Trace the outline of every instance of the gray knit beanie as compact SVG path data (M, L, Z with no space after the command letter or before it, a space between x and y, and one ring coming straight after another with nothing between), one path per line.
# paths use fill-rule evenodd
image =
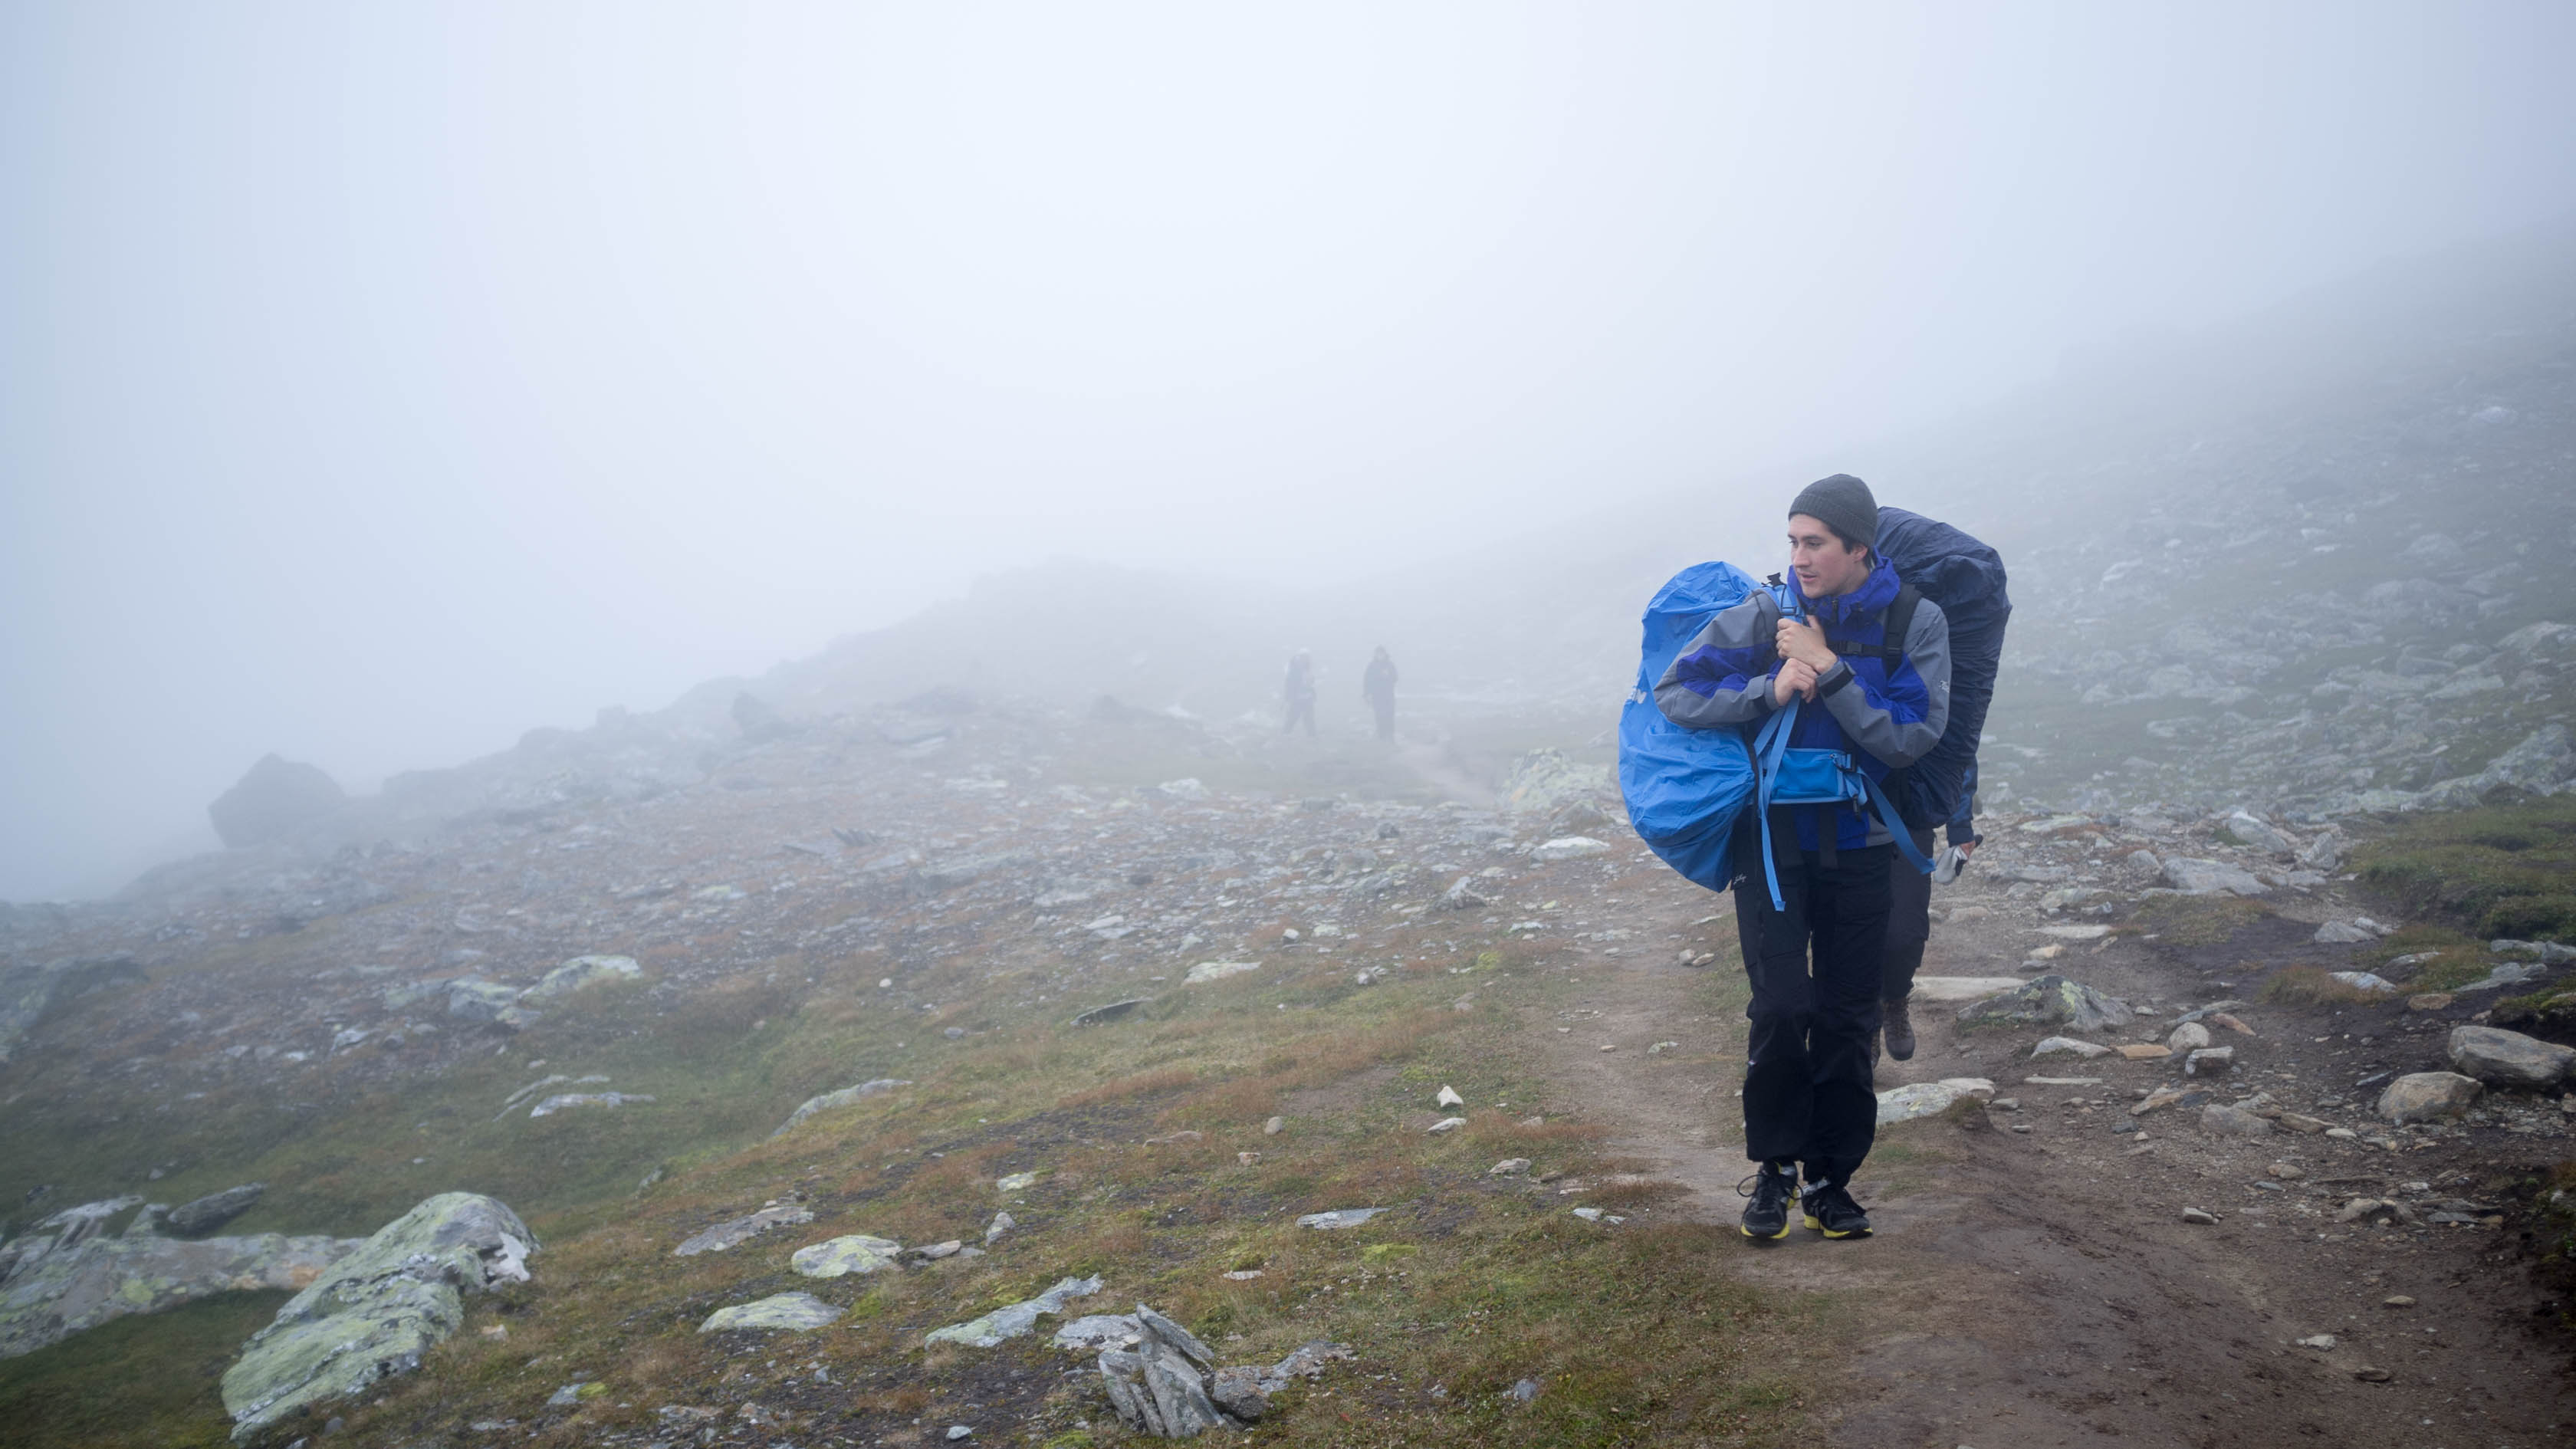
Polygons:
M1798 494L1789 509L1789 516L1808 515L1825 523L1853 547L1874 547L1878 531L1878 507L1868 486L1861 479L1847 474L1836 474L1809 484Z

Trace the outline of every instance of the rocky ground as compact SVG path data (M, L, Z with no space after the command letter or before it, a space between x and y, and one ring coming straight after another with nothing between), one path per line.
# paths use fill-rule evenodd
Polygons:
M548 1243L507 1313L560 1318L562 1372L504 1382L431 1353L418 1394L352 1422L369 1441L771 1442L761 1416L790 1416L820 1442L904 1442L903 1404L971 1402L977 1434L1021 1443L1112 1432L1109 1388L1050 1369L959 1364L924 1334L992 1307L933 1295L865 1367L734 1391L720 1360L621 1373L735 1308L839 1324L877 1300L742 1258L891 1230L896 1207L863 1203L959 1153L1020 1192L943 1190L938 1222L874 1240L898 1276L1001 1272L993 1212L1086 1232L1086 1257L1024 1232L1008 1283L1087 1270L1209 1321L1210 1297L1171 1298L1149 1242L1103 1247L1087 1203L1046 1198L1076 1150L1187 1154L1206 1230L1378 1206L1340 1280L1402 1295L1396 1257L1448 1214L1680 1238L1714 1280L1817 1304L1810 1364L1858 1390L1796 1394L1771 1407L1851 1443L2277 1442L2283 1422L2343 1443L2550 1443L2572 1421L2559 1305L2528 1274L2549 1218L2533 1184L2567 1156L2573 1098L2491 1087L2458 1119L2394 1125L2375 1109L2390 1078L2446 1067L2449 1032L2569 974L2560 957L2376 919L2345 868L2370 826L2130 815L1993 816L1991 846L1941 900L1929 976L1986 979L1955 998L2062 974L2135 1008L2120 1024L1952 1026L1957 1001L1922 1004L1923 1050L1881 1084L1983 1079L1950 1113L1891 1125L1860 1191L1882 1225L1873 1241L1751 1249L1733 1236L1741 993L1728 904L1672 877L1604 812L1600 773L1547 754L1526 758L1491 799L1459 799L1453 751L1234 737L1228 769L1362 771L1400 787L1311 794L1210 786L1172 766L1126 789L1067 780L1068 763L1114 752L1131 724L988 707L903 744L882 718L742 746L703 782L644 801L571 808L280 875L239 860L157 900L63 914L12 966L51 991L26 1009L4 1080L9 1253L46 1239L62 1207L105 1200L142 1215L120 1244L165 1232L149 1209L258 1179L267 1189L227 1227L363 1236L441 1190L491 1192ZM1344 1343L1370 1366L1360 1384L1412 1377L1400 1314L1337 1318L1328 1278L1294 1301L1238 1310L1227 1356ZM1560 1393L1535 1347L1489 1384L1426 1382L1380 1407L1401 1439L1494 1431L1428 1396ZM1401 1002L1473 1035L1308 1070L1262 1040L1344 1039ZM1308 1125L1328 1154L1380 1153L1402 1187L1363 1201L1359 1179L1296 1171L1266 1120ZM776 1181L753 1247L673 1260L671 1246L761 1205L733 1181ZM1294 1442L1346 1432L1319 1386L1265 1419ZM549 1293L548 1255L581 1284L620 1279L617 1313L668 1327L606 1333L588 1289ZM1138 1114L1091 1097L1180 1090L1217 1102ZM817 1160L807 1134L876 1110L888 1114ZM841 1207L779 1154L861 1181ZM1727 1439L1704 1405L1664 1421L1664 1433ZM1228 1260L1292 1275L1278 1238ZM859 1084L777 1139L805 1099ZM2351 987L2324 972L2367 970L2398 985ZM1247 1078L1299 1070L1295 1084L1244 1093Z

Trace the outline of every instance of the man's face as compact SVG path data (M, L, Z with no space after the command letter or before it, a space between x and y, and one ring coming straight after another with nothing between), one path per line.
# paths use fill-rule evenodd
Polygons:
M1805 596L1812 599L1849 593L1865 580L1871 567L1867 549L1855 546L1848 547L1822 521L1806 514L1791 515L1788 532L1791 554L1791 567Z

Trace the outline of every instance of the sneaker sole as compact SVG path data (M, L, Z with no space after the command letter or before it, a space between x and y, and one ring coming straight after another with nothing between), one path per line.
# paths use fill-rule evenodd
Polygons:
M1747 1238L1759 1241L1773 1241L1786 1238L1789 1232L1789 1225L1785 1222L1778 1232L1770 1234L1759 1234L1749 1227L1740 1225L1739 1232Z
M1865 1226L1857 1229L1839 1230L1827 1229L1819 1219L1808 1214L1804 1219L1805 1226L1820 1233L1828 1239L1841 1239L1871 1235L1871 1229Z

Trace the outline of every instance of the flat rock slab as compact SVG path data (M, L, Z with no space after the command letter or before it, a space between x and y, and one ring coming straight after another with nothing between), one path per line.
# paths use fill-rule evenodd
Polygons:
M429 1198L360 1244L280 1309L275 1321L251 1338L221 1381L222 1396L238 1439L250 1437L292 1411L361 1392L383 1378L416 1370L425 1354L456 1331L464 1316L461 1292L529 1278L524 1260L538 1249L535 1237L506 1205L484 1195L454 1191Z
M845 1310L802 1292L790 1292L716 1310L698 1328L701 1333L732 1331L806 1331L823 1327L841 1318Z
M1591 837L1577 835L1560 837L1543 842L1530 850L1530 859L1539 862L1554 862L1607 854L1611 848L1608 843Z
M172 1231L184 1236L207 1232L239 1215L257 1202L265 1190L265 1182L252 1182L201 1197L172 1210L165 1218Z
M979 1318L933 1330L925 1336L925 1344L954 1343L975 1347L993 1347L1010 1338L1021 1337L1032 1331L1040 1315L1061 1315L1068 1300L1099 1292L1103 1279L1095 1276L1085 1279L1066 1277L1037 1297L1011 1304Z
M2111 1049L2096 1043L2062 1036L2052 1036L2042 1040L2035 1045L2031 1053L2033 1058L2049 1055L2071 1055L2081 1058L2087 1058L2108 1055Z
M657 1100L653 1095L607 1092L562 1094L550 1096L534 1106L528 1114L530 1118L542 1118L562 1111L586 1108L616 1108L631 1104L651 1104Z
M1071 1024L1077 1026L1097 1025L1124 1017L1150 1002L1152 998L1134 998L1110 1003L1084 1011L1071 1019Z
M1953 1078L1935 1082L1908 1084L1877 1095L1877 1123L1883 1125L1941 1114L1963 1099L1989 1100L1995 1091L1992 1080L1981 1078Z
M1210 961L1196 964L1184 975L1183 984L1203 984L1233 976L1259 970L1261 963L1241 961Z
M2162 863L2166 879L2175 889L2191 894L2232 894L2240 896L2258 896L2270 893L2270 887L2245 870L2217 861L2186 857L2167 857Z
M1314 1229L1329 1230L1361 1225L1387 1210L1379 1207L1367 1207L1328 1211L1300 1216L1295 1220L1298 1226Z
M2025 983L2018 977L1946 977L1917 975L1908 999L1930 1002L1968 1002L1979 1001L2017 989Z
M840 1236L799 1249L791 1257L791 1267L801 1275L816 1278L830 1278L848 1275L868 1275L894 1266L902 1250L900 1244L888 1239L861 1234Z
M811 1222L813 1213L800 1204L786 1202L709 1227L685 1240L673 1250L673 1256L693 1256L712 1251L725 1251L753 1237L779 1227Z

